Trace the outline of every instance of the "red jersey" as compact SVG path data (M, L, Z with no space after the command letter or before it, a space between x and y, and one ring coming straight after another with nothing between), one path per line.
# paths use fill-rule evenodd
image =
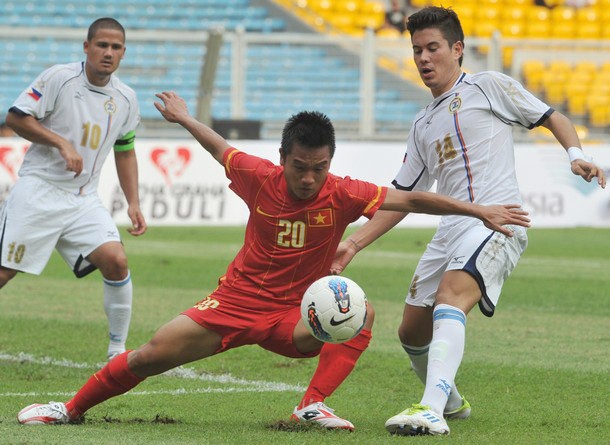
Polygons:
M372 217L384 200L388 189L368 182L329 174L318 195L308 200L297 200L289 194L284 175L284 168L264 159L244 153L236 149L228 149L223 158L227 178L231 181L230 187L248 206L250 213L246 229L244 244L228 268L222 283L245 294L292 306L300 304L303 293L313 281L328 274L337 248L348 225L363 216Z

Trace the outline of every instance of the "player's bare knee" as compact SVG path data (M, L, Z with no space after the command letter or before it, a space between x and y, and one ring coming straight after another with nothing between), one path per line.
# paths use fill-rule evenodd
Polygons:
M101 265L98 267L105 279L115 281L124 280L129 275L128 261L126 255L122 252L118 252L106 257Z
M9 269L4 267L0 267L0 288L1 288L6 284L13 278L14 278L17 273L17 271L12 269Z

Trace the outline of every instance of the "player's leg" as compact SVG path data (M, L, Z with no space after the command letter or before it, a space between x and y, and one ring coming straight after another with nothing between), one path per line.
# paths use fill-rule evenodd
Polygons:
M76 276L80 278L92 272L97 268L101 271L103 282L104 309L108 320L109 331L109 339L107 355L109 359L125 351L132 310L133 288L127 258L120 237L119 231L110 215L97 196L85 196L80 198L77 213L72 217L61 238L57 244L57 249L64 259L72 268Z
M127 351L111 360L104 368L92 376L70 401L64 403L35 404L22 409L18 415L19 422L23 424L38 424L67 423L80 417L92 407L110 398L124 393L136 386L147 377L162 373L177 366L210 356L216 353L221 345L221 336L203 327L188 317L181 314L160 328L149 342L134 351Z
M70 211L70 206L63 198L64 192L47 184L40 179L26 176L19 179L13 187L8 197L0 207L0 277L0 289L19 272L23 272L39 275L45 268L63 229L61 219L65 213Z
M125 351L132 311L133 287L126 255L122 244L118 242L107 242L96 249L86 258L100 270L103 280L104 309L108 320L109 332L109 344L107 354L109 359Z
M16 276L17 272L16 270L7 268L2 266L0 266L0 288L4 287L8 282Z
M479 303L480 308L486 315L491 316L498 300L503 283L515 266L527 243L527 238L523 229L515 228L515 235L510 238L498 233L492 232L480 225L468 230L454 246L448 249L453 260L449 264L437 291L435 308L433 314L433 334L430 348L425 392L420 403L389 419L386 423L386 427L390 432L400 434L448 434L449 430L442 416L447 404L447 400L454 385L454 379L463 357L465 338L466 316L475 304Z
M427 378L430 343L432 339L433 315L433 306L413 306L406 303L403 313L403 318L399 330L399 337L402 347L408 355L411 363L411 367L420 380L425 386ZM463 419L469 417L471 409L470 405L466 399L462 397L457 388L455 383L452 388L446 405L443 414L446 419Z

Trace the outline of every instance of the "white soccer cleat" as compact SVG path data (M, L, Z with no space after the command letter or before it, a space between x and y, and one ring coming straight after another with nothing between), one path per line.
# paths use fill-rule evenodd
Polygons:
M299 410L296 406L291 417L292 420L308 422L315 422L324 428L333 429L346 429L350 431L354 431L354 425L350 422L335 415L334 414L334 410L328 407L322 402L315 402Z
M33 404L26 407L19 412L17 417L20 424L27 425L60 424L65 424L70 422L70 418L67 413L67 409L63 403L54 402L50 402L47 404Z
M411 407L396 415L387 420L385 424L386 430L392 434L409 436L412 435L448 435L450 431L448 425L443 417L438 415L427 406L414 403Z

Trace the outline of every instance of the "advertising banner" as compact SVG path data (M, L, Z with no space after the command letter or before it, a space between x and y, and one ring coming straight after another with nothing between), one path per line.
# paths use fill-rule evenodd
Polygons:
M248 216L246 205L230 190L222 167L193 139L144 139L136 142L139 168L141 206L149 226L212 225L244 225ZM567 155L559 145L521 144L516 146L516 160L517 174L524 202L524 208L529 211L534 227L610 227L610 186L604 191L594 182L588 183L571 173ZM404 156L405 145L401 143L375 142L338 142L336 153L330 170L336 174L370 181L377 184L390 186ZM29 143L19 138L0 139L0 201L4 199L17 178L19 167ZM107 159L100 183L99 194L118 225L128 225L127 206L118 182L113 159ZM279 163L279 142L242 140L235 143L236 148ZM610 145L585 147L586 152L610 175ZM439 217L411 214L400 225L414 227L435 227Z

